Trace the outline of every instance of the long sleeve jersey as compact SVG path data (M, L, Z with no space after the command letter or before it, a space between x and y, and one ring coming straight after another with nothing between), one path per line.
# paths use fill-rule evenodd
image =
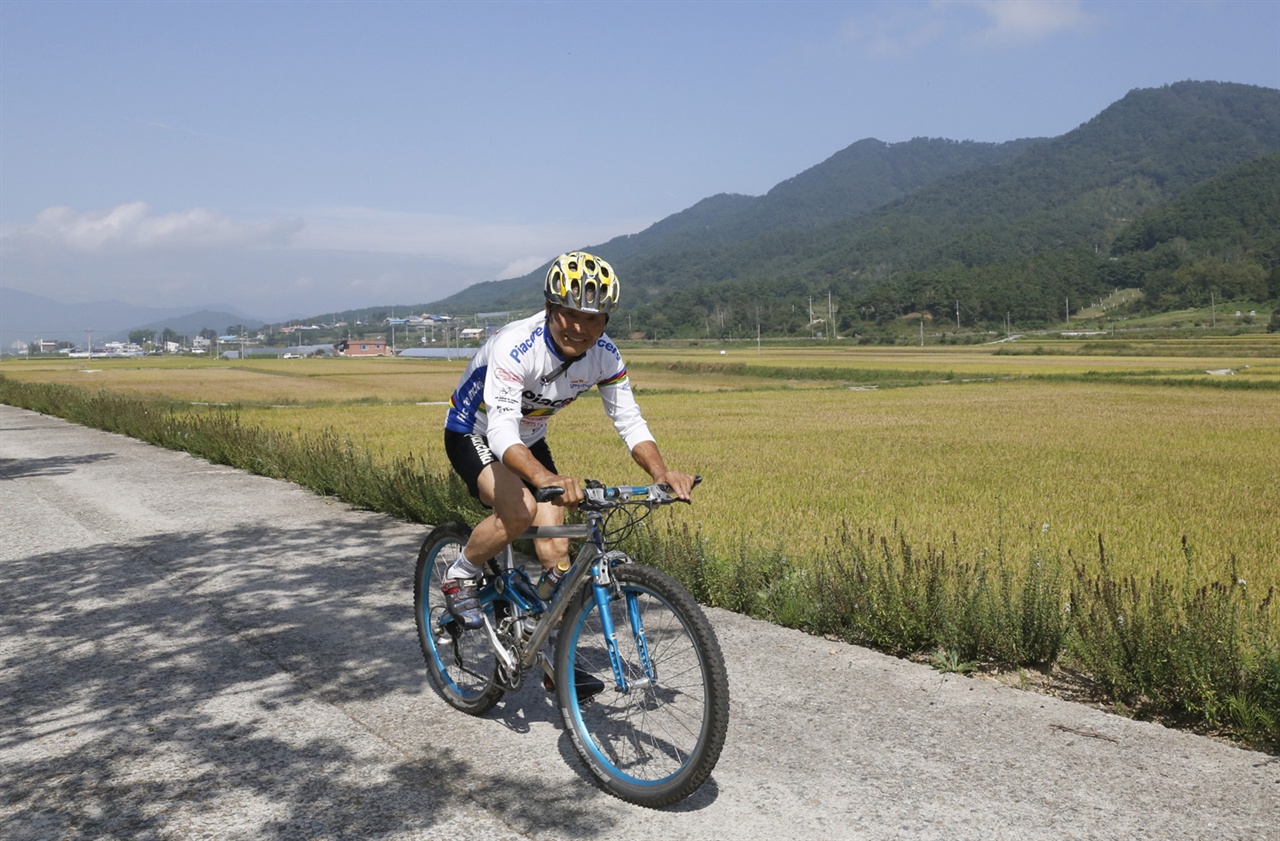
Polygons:
M623 359L613 343L606 334L581 358L564 367L566 360L552 343L544 312L509 324L490 338L472 359L451 399L445 425L451 431L484 434L493 453L501 460L506 450L517 442L529 446L546 436L546 420L594 386L598 387L605 410L629 450L642 442L654 440L633 396Z

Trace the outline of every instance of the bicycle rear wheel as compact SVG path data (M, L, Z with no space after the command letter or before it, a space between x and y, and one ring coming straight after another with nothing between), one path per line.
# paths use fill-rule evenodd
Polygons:
M588 584L565 615L556 652L556 676L587 672L603 682L606 688L592 698L579 700L575 679L558 679L557 703L578 755L602 788L627 801L649 807L663 807L683 799L703 784L716 765L725 740L729 710L728 678L720 648L710 624L692 596L673 578L653 568L627 563L613 568L621 593L607 604L614 626L627 691L618 691L593 590Z
M469 538L470 529L461 523L452 522L438 526L429 533L419 552L414 580L415 616L420 646L426 662L430 682L448 704L464 712L478 716L489 710L502 698L503 690L496 682L497 658L482 629L466 630L448 613L441 587L444 573L457 557Z

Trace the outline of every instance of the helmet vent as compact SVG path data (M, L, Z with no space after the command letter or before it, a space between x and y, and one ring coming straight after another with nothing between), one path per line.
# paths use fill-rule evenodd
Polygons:
M571 252L561 255L548 270L544 286L545 297L548 302L584 312L607 314L617 306L619 295L619 281L608 263L592 254L584 252Z

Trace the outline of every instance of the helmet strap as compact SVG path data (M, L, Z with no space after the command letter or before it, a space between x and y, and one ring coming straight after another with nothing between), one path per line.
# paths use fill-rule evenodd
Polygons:
M568 358L553 372L540 378L540 383L544 386L549 385L565 373L572 364L584 358L585 354L576 357Z

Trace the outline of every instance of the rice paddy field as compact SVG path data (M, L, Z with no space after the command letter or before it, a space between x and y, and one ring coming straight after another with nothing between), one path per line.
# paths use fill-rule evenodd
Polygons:
M670 464L706 477L693 507L675 513L722 551L745 544L779 548L795 565L820 554L830 537L845 528L902 534L912 542L1027 557L1027 546L1094 559L1100 537L1117 572L1145 575L1185 562L1184 539L1198 579L1218 580L1233 566L1250 585L1280 585L1280 336L1250 336L1135 342L1024 341L979 347L917 348L702 346L626 349L633 385ZM410 453L445 471L440 432L449 397L464 364L460 361L395 359L255 359L224 361L159 358L9 361L0 366L4 376L180 401L195 412L232 409L246 423L282 431L329 429L387 460ZM642 482L593 394L552 420L550 440L562 471L616 483Z
M945 671L1032 669L1055 687L1122 712L1225 734L1266 750L1280 745L1280 335L1198 337L1067 341L1042 337L984 346L911 347L695 345L626 348L632 382L670 464L706 477L693 506L668 509L633 548L642 559L678 576L708 604L928 661ZM447 468L441 426L463 362L413 359L253 359L230 361L153 358L0 362L0 399L301 484L419 523L479 515ZM551 442L561 471L614 483L643 483L591 392L551 421Z

